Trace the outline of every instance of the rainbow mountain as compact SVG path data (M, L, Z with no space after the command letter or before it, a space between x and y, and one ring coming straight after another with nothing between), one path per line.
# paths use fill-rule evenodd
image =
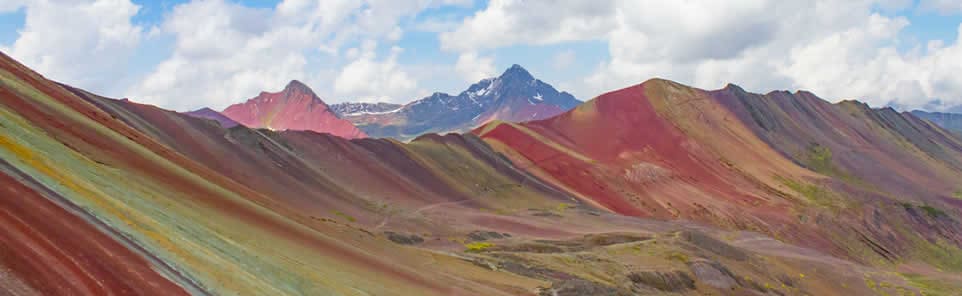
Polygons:
M0 57L0 185L0 291L17 295L651 295L949 295L961 288L962 140L930 122L888 109L872 109L858 102L828 103L807 92L751 94L735 86L707 92L660 79L604 94L556 117L524 123L493 121L466 134L425 134L407 143L389 139L348 139L311 131L277 131L236 126L124 100L115 100L53 82L4 55Z

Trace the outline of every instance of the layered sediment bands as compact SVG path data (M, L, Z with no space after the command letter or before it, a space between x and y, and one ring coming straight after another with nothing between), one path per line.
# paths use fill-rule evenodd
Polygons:
M728 228L757 230L803 245L864 262L902 262L911 258L931 260L919 252L934 245L949 252L958 253L960 233L946 229L959 229L959 204L950 199L962 179L960 140L948 132L914 116L889 109L872 109L857 102L828 103L807 92L775 92L765 95L751 94L733 85L717 91L703 91L665 80L654 79L638 85L602 95L567 113L549 119L519 124L491 123L473 131L521 167L592 204L620 214L671 219L682 218ZM924 217L914 213L923 211L932 214Z
M407 143L386 139L347 139L322 133L234 127L125 100L112 100L47 80L5 56L0 56L0 162L0 231L0 294L47 294L382 295L570 295L593 293L708 295L872 295L915 294L957 288L954 271L960 270L958 208L962 203L948 189L957 173L958 141L930 123L899 114L831 105L797 111L855 126L815 132L792 132L794 119L746 99L722 98L728 90L707 92L660 80L607 94L557 118L523 124L493 123L471 134L425 135ZM899 170L896 184L874 184L891 179L859 172L861 160L845 151L866 152L883 167ZM850 143L831 133L867 135ZM903 277L891 271L912 271ZM939 280L936 289L924 284Z
M0 238L0 269L9 270L11 278L18 279L22 286L18 288L0 284L0 288L10 288L12 294L61 295L79 294L96 295L188 295L179 284L192 287L190 282L165 266L151 262L143 256L151 256L142 252L116 233L104 233L95 217L87 216L81 209L64 205L67 201L49 191L38 191L25 185L32 182L5 163L0 163L0 198L0 230L3 234ZM175 283L164 276L174 277L180 283ZM156 270L164 270L164 275Z
M326 210L320 215L311 216L296 203L283 201L300 197L289 193L269 196L243 183L254 178L233 180L183 155L194 153L194 157L216 156L226 153L231 146L197 146L183 154L162 143L182 139L171 133L165 139L160 128L146 134L130 127L139 125L134 121L108 113L4 57L0 75L0 144L0 157L53 192L102 221L104 225L139 246L165 264L187 275L201 290L214 294L232 293L269 294L412 294L416 295L485 294L515 295L519 287L533 287L536 281L482 272L461 276L453 283L441 284L451 269L476 270L471 264L440 258L420 250L396 248L367 232L338 223L327 222L321 217L341 217ZM284 145L267 146L274 138L264 137L250 143L257 143L252 149L264 155L251 160L265 163L283 160L272 153ZM484 276L513 284L499 288L485 287L472 279ZM449 260L441 267L426 271L413 268L437 260ZM224 139L224 134L212 136L194 131L183 131L195 139ZM51 274L37 283L56 287L56 281L70 279ZM163 122L163 117L149 117L139 122L146 131L152 120ZM267 173L265 165L238 174ZM208 121L194 119L191 123L203 127L214 126ZM227 166L225 172L237 171ZM125 277L118 271L114 276Z
M960 161L962 148L958 139L952 136L946 131L907 113L898 113L891 109L871 109L865 104L852 101L831 104L807 92L773 92L766 95L750 94L735 86L711 93L713 97L737 114L739 120L754 130L756 135L778 150L786 157L816 172L846 179L859 180L879 187L885 192L907 198L941 195L958 189L952 180L962 179ZM819 153L832 159L819 160ZM763 120L759 114L765 114L771 119Z
M420 138L408 144L388 139L365 139L349 140L334 136L306 131L273 131L238 127L224 129L210 121L195 118L149 106L104 98L80 92L84 99L103 107L113 116L155 139L160 139L163 145L269 198L272 202L287 206L307 216L328 216L334 212L342 213L362 223L376 223L383 219L378 212L386 206L421 206L429 204L450 202L473 207L508 208L512 205L502 201L547 203L553 200L569 200L568 195L515 168L474 135L453 134Z
M759 141L751 142L750 134L744 128L716 125L710 113L669 112L674 108L685 108L690 111L697 107L712 108L709 101L691 101L679 107L667 99L648 99L647 91L658 83L670 87L668 82L656 81L610 93L555 118L522 124L492 124L476 131L494 146L514 148L505 155L518 155L520 166L545 172L564 186L615 212L632 215L645 215L666 218L685 216L698 217L697 212L729 214L738 208L754 206L784 208L787 203L783 198L768 195L772 188L756 185L773 178L769 176L761 180L746 169L763 170L770 174L814 176L789 162L778 158L776 153ZM699 140L713 140L721 144L756 150L758 154L728 155ZM739 160L752 164L744 168L733 167ZM675 124L684 120L690 124L683 126ZM723 217L717 219L734 219L734 216ZM715 130L698 130L710 127Z

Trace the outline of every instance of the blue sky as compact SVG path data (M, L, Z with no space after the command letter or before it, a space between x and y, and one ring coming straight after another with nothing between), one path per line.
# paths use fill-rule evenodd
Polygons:
M437 91L457 93L479 79L496 75L512 64L521 64L537 77L584 100L605 92L659 76L711 90L731 81L753 91L808 89L830 100L857 98L876 106L891 105L907 108L943 109L962 104L962 81L953 74L962 69L962 50L957 39L962 18L962 4L941 0L765 1L690 1L682 3L614 0L572 1L457 0L275 1L131 1L127 0L55 1L16 0L10 4L0 4L0 49L49 77L112 97L124 97L181 111L207 106L220 108L256 95L261 90L278 90L291 79L303 80L328 102L361 100L407 102ZM69 25L59 25L58 11L84 11Z

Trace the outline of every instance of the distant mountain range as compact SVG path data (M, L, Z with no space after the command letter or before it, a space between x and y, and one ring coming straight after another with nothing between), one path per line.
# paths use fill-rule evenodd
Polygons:
M347 138L380 137L407 140L426 133L463 132L493 120L520 122L543 119L557 115L577 106L582 103L569 93L557 90L549 84L535 78L526 70L518 65L513 65L500 76L481 80L456 96L438 92L407 104L351 102L328 105L307 86L296 80L290 82L282 91L274 93L265 92L242 103L231 105L221 112L206 108L184 113L191 116L215 120L226 128L241 124L248 127L278 130L307 130L335 135Z
M535 78L521 66L513 65L500 76L481 80L456 96L438 92L407 104L355 102L346 102L328 105L307 86L296 80L290 82L282 91L274 93L265 92L245 102L232 105L221 112L206 108L184 113L187 115L214 120L226 128L242 124L249 127L282 130L308 130L350 138L359 138L368 136L392 138L407 140L426 133L463 132L492 121L521 122L538 120L553 117L577 106L582 103L566 92L560 92L550 85ZM962 133L962 114L947 112L929 112L916 110L909 113L927 120L955 133Z
M568 92L560 92L550 85L533 77L528 71L518 65L513 65L498 77L484 79L472 85L466 90L455 96L439 92L404 105L351 103L339 104L332 108L343 118L349 120L372 137L388 137L400 139L409 139L425 133L437 133L465 131L492 120L519 122L542 119L562 113L582 103Z
M931 121L946 129L962 134L962 114L952 113L932 112L928 112L917 110L911 112L912 114L924 119Z
M27 295L540 295L957 295L962 286L962 139L929 121L891 108L874 109L859 101L827 102L806 91L753 94L733 85L709 91L659 79L608 92L555 117L517 123L493 119L466 134L423 134L408 142L385 139L347 139L318 131L364 136L297 81L278 93L264 93L225 112L241 124L227 129L211 109L185 114L127 100L112 99L53 82L0 52L0 242L0 294ZM499 118L492 105L535 98L485 95L528 89L548 101L547 90L527 87L538 81L500 77L468 89L480 103L440 98L403 106L407 110L434 103L439 110L484 109L473 116ZM354 113L399 113L388 106L341 107Z

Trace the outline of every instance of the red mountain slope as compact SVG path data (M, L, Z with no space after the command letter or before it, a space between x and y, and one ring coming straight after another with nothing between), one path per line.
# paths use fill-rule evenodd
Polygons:
M724 163L716 161L720 155L692 139L667 118L658 113L654 104L647 99L646 90L666 81L651 81L644 84L608 93L569 112L553 118L516 125L510 124L493 124L475 131L488 140L512 147L523 157L522 162L529 162L558 180L615 212L636 215L650 215L662 217L677 216L681 213L719 207L758 202L758 194L747 185L754 181L725 167ZM637 194L651 195L655 202L639 200ZM723 203L718 202L719 197L731 199ZM604 186L614 182L619 186Z
M259 95L245 102L226 107L222 114L246 126L256 128L266 128L274 130L306 130L331 134L346 138L363 138L367 135L358 129L349 121L340 118L309 88L301 82L294 80L287 85L284 90L274 93L263 92Z
M788 153L753 134L750 122L721 106L706 92L659 81L623 93L625 101L593 102L552 125L511 126L538 151L556 150L559 158L513 163L495 151L522 160L501 142L472 135L424 135L406 144L390 139L349 139L313 132L234 128L153 106L103 98L75 88L53 83L0 53L0 194L0 294L165 295L182 291L196 295L866 295L952 295L959 290L957 233L958 210L925 194L886 206L843 186L847 182L819 172L820 162L791 161ZM692 217L715 224L617 215L579 201L622 200L628 208L644 202L658 208L653 215ZM933 128L905 143L933 159L958 154ZM802 200L813 192L781 185L773 175L816 187L828 182L823 192L847 193L844 204L821 207L822 199ZM890 119L886 129L905 136L926 126L923 121ZM587 179L605 195L593 196L558 180ZM563 129L621 127L651 124L653 129L580 131ZM866 258L863 253L884 255L888 261L849 261L847 257ZM844 249L835 257L822 251L825 240ZM573 169L545 174L547 164L569 166ZM952 164L932 175L953 178ZM842 141L835 154L839 162L847 159ZM710 210L685 211L694 202ZM937 270L914 259L937 263ZM766 130L788 134L765 123ZM772 144L794 137L770 138ZM820 152L816 160L833 159ZM839 108L825 108L839 117Z
M958 198L962 173L958 165L962 150L958 140L933 125L888 109L875 110L849 102L831 104L806 92L795 93L777 92L766 95L749 94L735 87L710 92L659 79L607 93L567 113L549 119L518 124L494 122L473 131L498 150L534 174L581 197L585 201L621 214L694 220L724 227L758 230L800 244L868 262L898 261L905 256L938 257L926 240L962 245L962 226L947 213L959 214ZM944 260L926 258L940 265Z

